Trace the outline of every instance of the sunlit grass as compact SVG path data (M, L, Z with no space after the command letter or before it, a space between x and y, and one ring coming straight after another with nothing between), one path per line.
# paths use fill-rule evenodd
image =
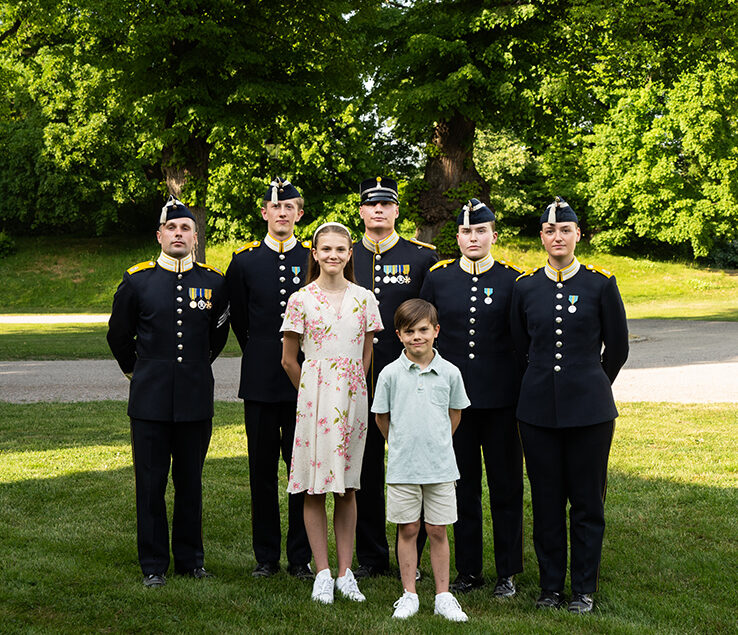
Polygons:
M0 274L4 282L0 289L0 311L7 313L64 313L68 312L109 313L113 294L125 270L133 264L157 256L158 250L153 235L120 239L32 238L18 239L18 253L0 260ZM629 256L596 253L583 241L576 250L581 262L595 264L615 273L630 317L738 320L738 272L711 269L692 262L670 262ZM544 262L544 253L537 239L516 237L498 242L492 250L496 258L510 261L525 268L541 266ZM233 251L242 243L211 244L207 251L208 262L226 271Z
M459 599L472 620L465 626L447 624L432 615L433 590L427 549L421 567L425 575L419 586L421 613L404 624L391 621L392 605L402 591L394 576L361 583L368 602L358 605L338 600L331 608L310 602L310 585L281 574L267 581L250 578L254 562L250 540L251 509L248 491L248 461L241 403L216 403L215 427L204 473L204 533L207 565L218 577L202 582L172 577L164 590L143 590L136 558L133 470L131 464L128 421L123 401L74 404L0 404L0 546L4 555L0 593L0 631L12 633L146 632L176 633L315 632L400 633L623 633L731 633L736 631L735 598L738 576L732 563L738 561L738 462L738 412L734 404L621 404L612 451L606 508L607 525L596 614L588 617L536 612L532 606L538 591L538 573L531 542L530 497L525 498L525 572L518 577L519 595L507 603L493 600L490 586ZM485 502L485 577L494 578L490 542L491 530ZM286 473L282 466L279 489L286 487Z

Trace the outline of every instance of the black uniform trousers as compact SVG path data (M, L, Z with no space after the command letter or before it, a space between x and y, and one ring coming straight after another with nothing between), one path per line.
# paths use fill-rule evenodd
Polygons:
M482 458L483 454L490 499L496 572L499 577L511 576L523 570L523 469L522 450L515 415L515 407L488 409L467 408L462 413L461 422L452 439L460 475L456 489L458 519L454 526L455 562L458 573L476 575L482 573L483 565Z
M385 570L389 568L389 548L386 533L385 494L384 490L385 480L385 440L376 424L374 414L369 411L368 420L368 428L362 464L360 482L361 488L356 492L357 508L356 552L359 564Z
M604 508L607 480L607 465L614 428L614 420L603 423L580 427L548 428L519 423L520 432L531 489L533 513L533 541L539 564L541 589L552 591L563 591L567 568L566 506L570 502L571 588L573 593L591 593L598 590L598 578L605 524Z
M289 473L291 464L296 418L296 402L277 402L273 403L244 400L245 424L248 446L253 546L255 556L258 563L280 563L281 535L278 475L280 451ZM305 528L303 514L304 493L288 495L288 526L286 552L289 565L307 565L312 557Z
M174 506L172 522L172 550L176 572L183 573L204 565L204 553L202 535L202 471L212 432L212 419L193 422L167 422L143 420L131 418L131 430L136 490L137 531L139 562L144 575L166 573L170 563L167 514L165 496L171 460L172 478L174 489Z

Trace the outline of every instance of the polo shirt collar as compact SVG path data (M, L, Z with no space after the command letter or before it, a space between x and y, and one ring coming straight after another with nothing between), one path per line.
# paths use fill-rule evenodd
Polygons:
M396 245L399 240L399 236L395 230L391 234L385 238L379 241L374 241L365 234L363 235L362 242L365 248L376 254L381 254L387 251Z
M491 269L494 264L494 259L490 253L481 259L476 261L471 260L465 256L462 255L459 261L459 265L464 272L474 275L478 275L484 273L490 269Z
M547 261L544 268L546 276L551 280L555 282L560 282L565 281L573 277L579 270L581 266L576 257L574 257L573 262L569 265L560 270L553 268Z
M192 255L189 254L180 259L175 258L167 255L162 251L157 260L157 264L162 268L171 272L177 273L189 271L193 266L194 261Z
M272 250L278 253L284 253L292 249L297 244L297 240L294 234L284 241L280 241L274 238L269 234L267 234L263 242Z
M433 371L434 373L438 374L436 367L440 362L439 361L441 358L439 352L434 347L434 356L430 363L424 369L420 369L417 363L411 361L407 356L404 350L400 353L400 359L402 364L407 370L418 369L421 373Z

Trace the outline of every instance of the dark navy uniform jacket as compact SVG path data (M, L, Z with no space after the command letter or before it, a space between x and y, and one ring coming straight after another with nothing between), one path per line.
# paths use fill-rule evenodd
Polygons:
M548 266L531 271L519 278L514 287L511 314L511 328L517 352L527 358L527 368L523 377L517 414L519 420L532 425L557 428L592 425L612 420L618 415L610 387L628 356L628 333L625 311L614 275L590 265L584 266L575 259L571 265L560 272Z
M231 300L231 323L242 350L241 373L238 397L243 399L264 402L297 401L297 392L281 365L282 346L280 330L288 297L303 285L310 251L310 242L299 243L294 236L280 242L267 235L264 241L250 243L235 251L227 271L226 277Z
M211 364L222 350L228 338L228 298L224 275L213 267L193 262L190 257L178 261L163 254L155 261L143 262L128 269L114 296L107 339L112 352L124 373L133 373L130 388L128 416L138 419L173 422L206 420L212 418L214 381Z
M434 246L416 241L405 239L394 233L378 243L364 236L362 240L355 243L353 252L355 276L358 284L374 292L379 303L380 313L385 330L375 334L370 389L372 393L378 374L384 366L398 358L403 348L394 328L394 313L399 305L406 300L419 297L421 287L428 271L439 259Z
M464 257L454 260L443 261L435 266L427 276L421 290L420 297L434 304L438 310L440 329L437 346L443 357L457 366L461 371L466 389L473 408L501 408L516 405L520 384L520 369L513 345L509 320L512 292L516 278L523 272L510 264L495 260L489 255L478 261L472 261Z

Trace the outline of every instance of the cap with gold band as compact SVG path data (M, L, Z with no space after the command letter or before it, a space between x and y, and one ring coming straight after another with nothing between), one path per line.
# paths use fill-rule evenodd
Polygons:
M361 204L386 201L399 204L398 191L398 187L397 182L391 179L382 177L363 180L360 186Z

